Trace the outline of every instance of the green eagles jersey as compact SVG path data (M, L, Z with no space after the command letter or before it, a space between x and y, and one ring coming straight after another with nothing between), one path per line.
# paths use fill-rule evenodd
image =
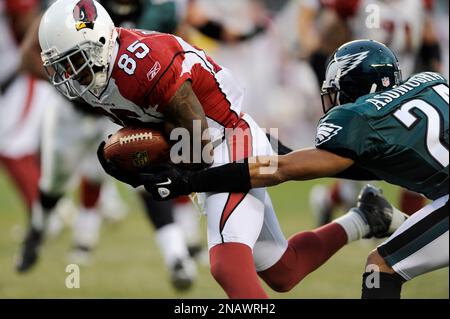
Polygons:
M180 21L184 15L188 0L151 0L146 2L146 5L143 13L138 23L138 27L143 29L156 31L164 33L174 33Z
M428 72L414 75L399 87L359 98L355 103L335 107L320 120L317 130L316 147L353 159L359 169L365 170L380 179L422 194L431 199L436 199L447 194L449 190L449 88L446 80L439 74Z

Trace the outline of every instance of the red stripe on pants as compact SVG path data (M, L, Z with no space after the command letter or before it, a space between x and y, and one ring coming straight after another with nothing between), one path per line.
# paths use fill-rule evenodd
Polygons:
M100 195L101 188L101 184L99 183L88 181L84 176L81 181L81 201L83 205L84 208L89 209L93 208L97 205Z
M241 118L237 123L233 131L234 132L227 137L227 142L229 153L229 157L232 162L240 160L247 158L252 155L252 137L251 130L249 124L245 120ZM237 207L242 201L245 197L247 193L230 193L222 213L220 221L220 232L222 232L226 222Z

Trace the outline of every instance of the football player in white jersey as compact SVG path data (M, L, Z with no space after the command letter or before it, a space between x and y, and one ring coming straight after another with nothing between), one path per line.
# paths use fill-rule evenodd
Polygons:
M0 142L0 163L5 167L20 191L28 209L37 195L37 182L40 174L37 154L38 150L38 134L40 126L40 120L46 96L51 90L46 82L40 81L26 74L20 74L18 70L20 61L19 56L19 46L28 25L38 13L38 2L29 0L19 3L12 1L1 1L0 6L0 26L2 30L2 40L0 44L0 131L1 137Z
M32 221L27 232L20 255L17 261L16 268L19 272L26 272L35 264L43 237L44 221L57 208L57 204L63 196L72 189L72 181L75 176L83 175L81 182L81 208L73 226L73 244L72 257L77 258L76 262L89 262L90 252L97 244L101 222L101 216L97 213L96 208L100 194L100 186L106 176L102 173L91 152L85 151L91 147L95 146L106 134L114 132L115 128L111 128L111 124L103 119L95 119L91 116L87 117L76 110L70 102L45 81L41 81L48 89L48 94L42 102L45 106L43 114L43 132L34 132L34 138L41 143L41 162L42 174L39 181L39 188L36 180L36 196L29 207L32 217ZM20 72L28 72L37 78L46 79L45 70L40 66L39 47L37 40L37 26L41 17L37 16L33 25L29 27L21 48L22 56L20 67ZM28 185L32 185L32 180L27 180Z

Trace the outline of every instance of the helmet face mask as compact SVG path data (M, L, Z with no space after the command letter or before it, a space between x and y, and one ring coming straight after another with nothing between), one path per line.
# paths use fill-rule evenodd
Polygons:
M321 94L322 106L324 114L325 114L330 110L336 106L339 105L339 97L340 93L339 90L334 87L330 87L328 88L323 88Z
M96 50L99 52L100 44L89 42L91 41L87 41L80 44L74 49L64 53L52 59L45 59L44 66L51 82L58 90L70 99L74 99L83 95L88 91L97 87L99 83L96 83L96 73L103 71L95 65Z

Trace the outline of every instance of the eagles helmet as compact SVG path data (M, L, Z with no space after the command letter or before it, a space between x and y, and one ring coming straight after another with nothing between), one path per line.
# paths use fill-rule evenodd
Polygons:
M388 47L381 43L371 40L357 40L345 44L336 50L328 64L321 94L324 113L326 113L332 108L336 106L354 102L360 97L365 95L382 91L398 86L402 80L402 76L397 57Z

